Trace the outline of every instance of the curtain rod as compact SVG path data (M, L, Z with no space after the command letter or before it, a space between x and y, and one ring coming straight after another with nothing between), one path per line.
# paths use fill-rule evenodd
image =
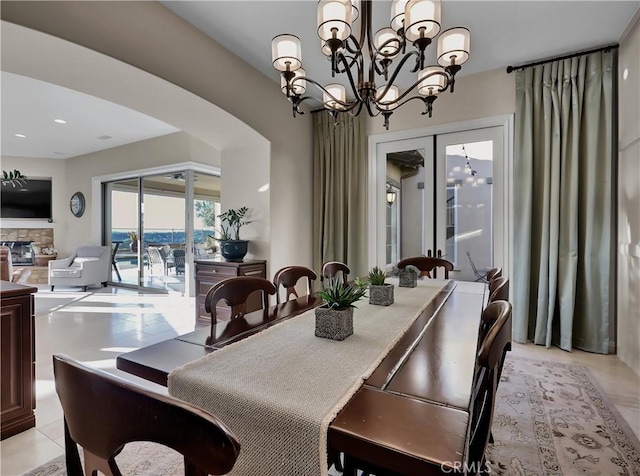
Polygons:
M505 71L509 74L515 71L544 64L555 61L559 61L602 51L608 52L619 47L618 43L617 44L610 45L589 50L551 58L521 65L515 66L508 66Z

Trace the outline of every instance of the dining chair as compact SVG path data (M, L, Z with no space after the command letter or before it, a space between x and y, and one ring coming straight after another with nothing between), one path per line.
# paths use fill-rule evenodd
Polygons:
M420 272L420 277L436 278L436 268L442 267L444 270L444 278L449 279L449 272L454 270L454 264L443 258L418 256L416 257L411 257L400 260L397 265L398 269L403 269L407 266L415 266ZM434 272L433 277L431 274L432 270Z
M231 307L230 320L240 317L243 317L246 312L246 302L251 294L258 291L262 293L262 304L265 311L269 308L268 296L276 293L276 289L273 283L261 277L249 276L240 276L223 280L210 288L205 298L205 311L211 315L211 333L207 343L214 337L214 327L217 322L217 303L222 300Z
M218 418L207 412L171 396L155 392L100 370L85 365L63 354L53 355L53 364L56 390L63 408L66 465L68 476L96 476L98 471L108 476L122 476L115 459L127 443L137 441L152 441L171 448L184 456L185 476L221 475L228 473L234 465L240 450L240 444L235 436ZM83 472L77 444L83 448L85 472Z
M489 283L489 302L500 300L509 301L509 282L508 278L504 277L493 278Z
M501 363L506 352L511 348L511 319L512 309L510 304L505 301L496 301L485 308L483 316L491 316L493 324L476 352L476 370L469 409L469 427L467 432L461 432L457 433L460 442L459 446L468 448L467 454L463 456L465 465L459 473L453 470L446 470L436 449L433 458L427 458L430 452L430 448L424 448L424 457L433 465L433 471L423 474L481 474L480 468L486 467L485 454L491 432L491 423L494 411ZM370 474L378 476L396 476L400 473L365 462L345 452L344 459L344 476L352 476ZM424 431L435 431L433 427L425 427Z
M486 276L487 282L491 282L491 280L502 276L502 268L500 267L495 267L488 272Z
M347 277L350 272L350 270L347 265L341 262L335 261L330 261L323 264L322 269L322 273L321 280L332 278L341 278L343 283L347 283Z
M487 446L491 439L491 426L493 417L498 386L507 351L511 350L511 327L512 308L510 303L506 301L495 301L487 306L483 312L483 319L494 320L481 343L477 355L477 372L471 402L471 423L468 456L467 462L471 468L478 470L486 466L485 454Z
M305 295L309 295L313 293L313 283L317 278L316 272L306 267L300 266L290 266L281 269L276 272L274 276L274 283L276 290L276 300L277 304L280 304L280 286L284 287L285 291L285 297L284 301L288 301L292 294L296 298L300 297L295 288L297 282L301 279L306 278L307 289Z

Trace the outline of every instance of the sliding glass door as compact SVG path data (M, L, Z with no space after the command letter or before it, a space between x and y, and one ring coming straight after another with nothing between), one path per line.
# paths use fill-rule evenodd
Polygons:
M220 177L189 170L144 176L104 183L105 234L104 243L111 244L113 252L112 284L138 288L146 291L173 292L192 296L195 289L194 260L215 257L218 251L214 237L215 218L220 212Z

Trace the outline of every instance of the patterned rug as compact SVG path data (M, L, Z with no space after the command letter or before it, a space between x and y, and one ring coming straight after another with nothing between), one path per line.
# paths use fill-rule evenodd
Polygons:
M618 413L585 367L552 362L516 358L508 355L499 389L493 428L495 444L490 446L487 455L491 474L515 476L553 475L640 475L640 443L626 423ZM181 456L169 449L150 443L133 443L128 445L116 459L124 475L147 476L163 476L184 474ZM66 474L62 456L26 474L29 476L61 476ZM339 474L332 470L331 475Z
M508 356L499 388L493 425L494 445L490 446L487 456L493 474L522 476L545 475L640 475L640 445L636 437L585 367L545 361L527 360Z

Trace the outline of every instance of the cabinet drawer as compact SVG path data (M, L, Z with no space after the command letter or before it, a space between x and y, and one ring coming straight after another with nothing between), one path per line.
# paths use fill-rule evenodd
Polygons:
M213 265L209 266L204 266L198 265L197 270L197 276L237 276L237 271L235 267L217 266Z
M265 277L265 267L262 265L249 265L251 266L246 266L239 268L239 275L244 276L250 276Z

